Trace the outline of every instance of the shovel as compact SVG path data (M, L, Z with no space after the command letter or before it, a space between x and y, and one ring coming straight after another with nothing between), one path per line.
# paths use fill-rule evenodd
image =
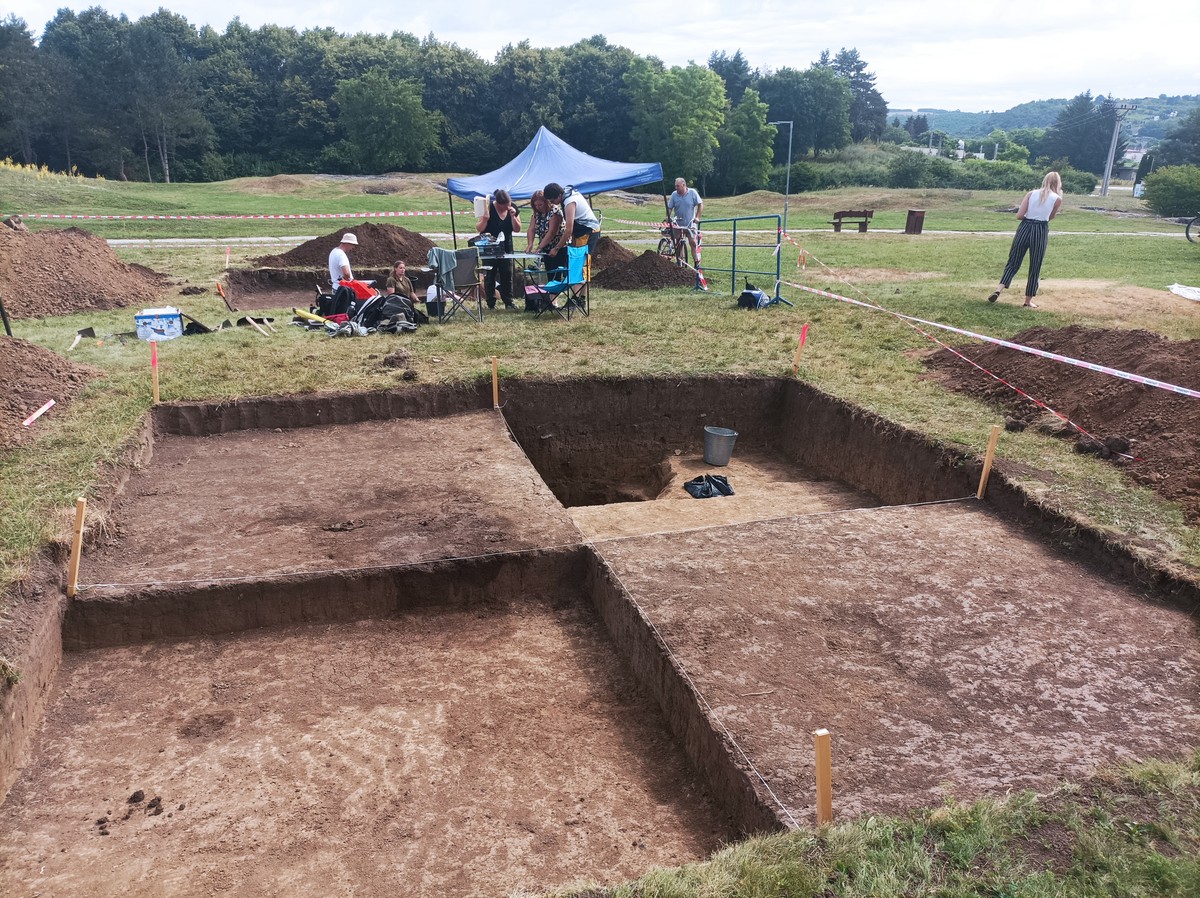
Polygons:
M233 305L227 296L221 283L218 281L216 284L216 288L218 293L229 310L233 312L239 311L236 306Z
M88 327L78 330L67 352L73 351L84 337L92 338L96 338L96 333L93 327Z

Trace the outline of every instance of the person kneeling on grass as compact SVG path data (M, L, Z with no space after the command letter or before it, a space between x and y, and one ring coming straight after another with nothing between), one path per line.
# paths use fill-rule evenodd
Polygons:
M1033 301L1038 292L1040 272L1048 241L1048 223L1061 210L1063 189L1059 173L1051 171L1044 178L1041 188L1030 191L1023 199L1016 214L1020 222L1013 239L1008 261L998 286L988 297L988 303L994 303L999 299L1003 290L1008 288L1028 252L1030 261L1025 292L1024 307L1039 308Z

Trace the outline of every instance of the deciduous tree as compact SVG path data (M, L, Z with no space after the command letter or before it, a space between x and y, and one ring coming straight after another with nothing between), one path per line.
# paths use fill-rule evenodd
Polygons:
M717 142L716 134L724 122L725 94L722 79L709 69L693 64L665 69L657 59L637 59L625 77L630 88L634 126L632 134L641 158L660 160L670 181L679 176L698 183L712 170Z

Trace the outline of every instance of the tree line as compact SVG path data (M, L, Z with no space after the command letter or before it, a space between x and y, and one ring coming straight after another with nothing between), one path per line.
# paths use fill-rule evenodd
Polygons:
M886 128L886 103L875 86L875 76L853 48L825 54L805 69L752 70L742 53L714 53L705 65L670 66L595 36L566 47L535 48L526 41L505 47L491 61L455 44L404 33L346 35L329 28L249 27L236 18L221 32L163 9L134 21L93 7L82 12L60 9L37 40L24 21L12 15L0 23L0 155L59 170L145 181L202 181L285 172L488 171L521 151L542 124L589 154L620 161L660 161L669 179L680 175L714 193L733 193L765 187L772 165L786 162L789 133L793 159L834 151L853 141L878 139Z

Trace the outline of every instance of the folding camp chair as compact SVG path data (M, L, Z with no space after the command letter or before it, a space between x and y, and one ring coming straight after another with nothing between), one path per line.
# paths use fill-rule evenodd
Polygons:
M566 268L553 269L547 273L548 281L543 285L535 285L531 288L537 301L536 319L545 312L553 310L561 317L569 321L575 310L586 316L590 314L590 239L588 245L567 247L568 260Z
M435 249L429 252L429 263L434 272L434 283L439 286L444 300L438 315L439 324L448 321L460 309L479 324L483 320L483 283L478 251L474 246L452 251Z

